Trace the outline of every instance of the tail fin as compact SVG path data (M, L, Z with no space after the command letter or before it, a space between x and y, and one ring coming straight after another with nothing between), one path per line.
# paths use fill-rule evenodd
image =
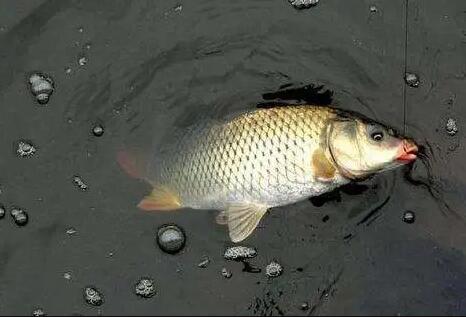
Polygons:
M117 161L120 166L130 177L138 179L145 179L146 173L147 173L146 168L146 162L143 158L143 156L134 152L130 152L126 150L119 150L117 153Z

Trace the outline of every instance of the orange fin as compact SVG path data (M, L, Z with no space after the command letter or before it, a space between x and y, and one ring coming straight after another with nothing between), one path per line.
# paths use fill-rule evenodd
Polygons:
M139 208L143 210L150 211L156 210L161 211L165 211L178 209L182 207L180 200L177 194L169 190L164 187L157 187L152 190L151 194L145 197L138 205Z
M117 154L117 161L120 166L130 177L140 179L144 179L144 161L140 157L129 152L124 150L120 150Z

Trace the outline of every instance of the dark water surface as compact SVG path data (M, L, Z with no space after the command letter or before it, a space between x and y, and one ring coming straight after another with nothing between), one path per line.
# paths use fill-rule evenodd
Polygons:
M466 2L461 0L357 1L321 0L316 7L298 12L284 0L192 1L46 1L4 0L0 1L0 169L0 203L6 207L6 216L0 220L0 314L27 315L40 306L48 315L65 314L220 314L276 315L379 314L466 314L466 211L465 207L466 177L464 134L466 91ZM301 87L309 84L320 85L333 92L332 101L339 107L355 110L401 130L424 144L430 157L430 178L438 189L433 197L424 186L408 181L401 169L319 198L272 210L246 244L257 248L258 256L248 262L262 273L243 272L244 264L223 260L223 250L230 244L226 229L215 224L213 211L178 211L167 213L146 213L135 208L138 201L150 188L144 183L128 178L116 164L115 151L129 140L142 143L164 135L171 127L184 125L206 116L219 116L269 102L270 93L282 87ZM188 243L178 255L165 254L156 246L156 228L166 223L175 223L185 229ZM56 87L47 106L39 106L29 91L28 75L37 70L52 76ZM153 278L157 294L147 299L136 297L134 286L143 277ZM82 293L86 286L94 286L104 295L104 304L98 308L86 304ZM22 139L33 143L37 151L32 157L17 157L14 146ZM27 211L30 222L18 228L9 213L15 206ZM268 280L264 267L274 259L284 267L283 275ZM406 87L403 78L406 69L421 76L419 88ZM429 172L419 160L409 175L425 183ZM459 132L451 137L444 129L448 117L456 119ZM89 188L82 192L72 180L77 174ZM406 210L415 212L414 224L402 221ZM91 129L98 123L105 129L103 135L95 138ZM233 273L229 280L222 275L222 267ZM197 267L206 257L210 260L206 268ZM444 208L441 197L452 210Z

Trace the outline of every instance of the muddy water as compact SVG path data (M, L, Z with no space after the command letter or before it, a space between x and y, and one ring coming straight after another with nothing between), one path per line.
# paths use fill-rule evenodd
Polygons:
M465 92L466 6L462 1L351 1L323 0L315 7L297 12L286 0L262 1L58 1L2 1L0 13L0 149L0 203L6 206L6 216L0 220L0 314L28 314L39 307L49 314L272 314L464 314L463 296L465 289L464 197L465 186L463 132ZM145 213L134 207L149 186L126 177L116 164L114 151L130 141L141 145L159 141L173 126L183 126L205 117L218 117L271 101L269 95L284 86L298 88L311 84L333 92L332 103L342 108L358 111L408 133L428 148L430 171L417 161L409 177L439 188L433 196L425 186L415 186L402 170L381 175L356 186L347 187L329 195L271 211L256 234L245 242L257 249L259 255L248 262L263 271L259 273L243 272L244 264L224 260L223 251L230 244L224 228L215 225L213 211L178 211L170 213ZM184 250L176 255L164 254L156 244L157 227L172 222L184 228L187 239ZM46 107L38 104L30 92L28 76L36 70L52 76L55 89ZM135 295L134 286L143 276L154 280L156 295L146 300ZM91 285L104 295L104 302L99 308L86 304L82 290ZM21 139L30 142L36 150L30 157L18 157L14 147ZM284 267L283 275L271 280L265 275L265 266L274 260ZM9 214L14 207L28 212L28 224L19 228ZM406 87L402 76L406 70L420 75L419 88ZM444 131L449 117L458 121L458 133L452 137ZM405 210L414 211L416 221L410 224L402 221ZM303 95L272 95L298 103ZM94 127L101 126L104 133L96 138ZM233 275L228 279L221 275L224 267ZM204 269L197 266L206 258L210 260Z

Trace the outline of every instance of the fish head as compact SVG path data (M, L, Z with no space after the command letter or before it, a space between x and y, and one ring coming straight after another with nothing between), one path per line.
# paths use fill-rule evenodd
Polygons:
M376 122L365 120L358 118L342 118L334 121L330 124L327 139L328 150L334 162L345 177L353 179L364 178L373 174L395 168L399 166L413 162L417 158L418 148L414 141L400 136L392 129Z

